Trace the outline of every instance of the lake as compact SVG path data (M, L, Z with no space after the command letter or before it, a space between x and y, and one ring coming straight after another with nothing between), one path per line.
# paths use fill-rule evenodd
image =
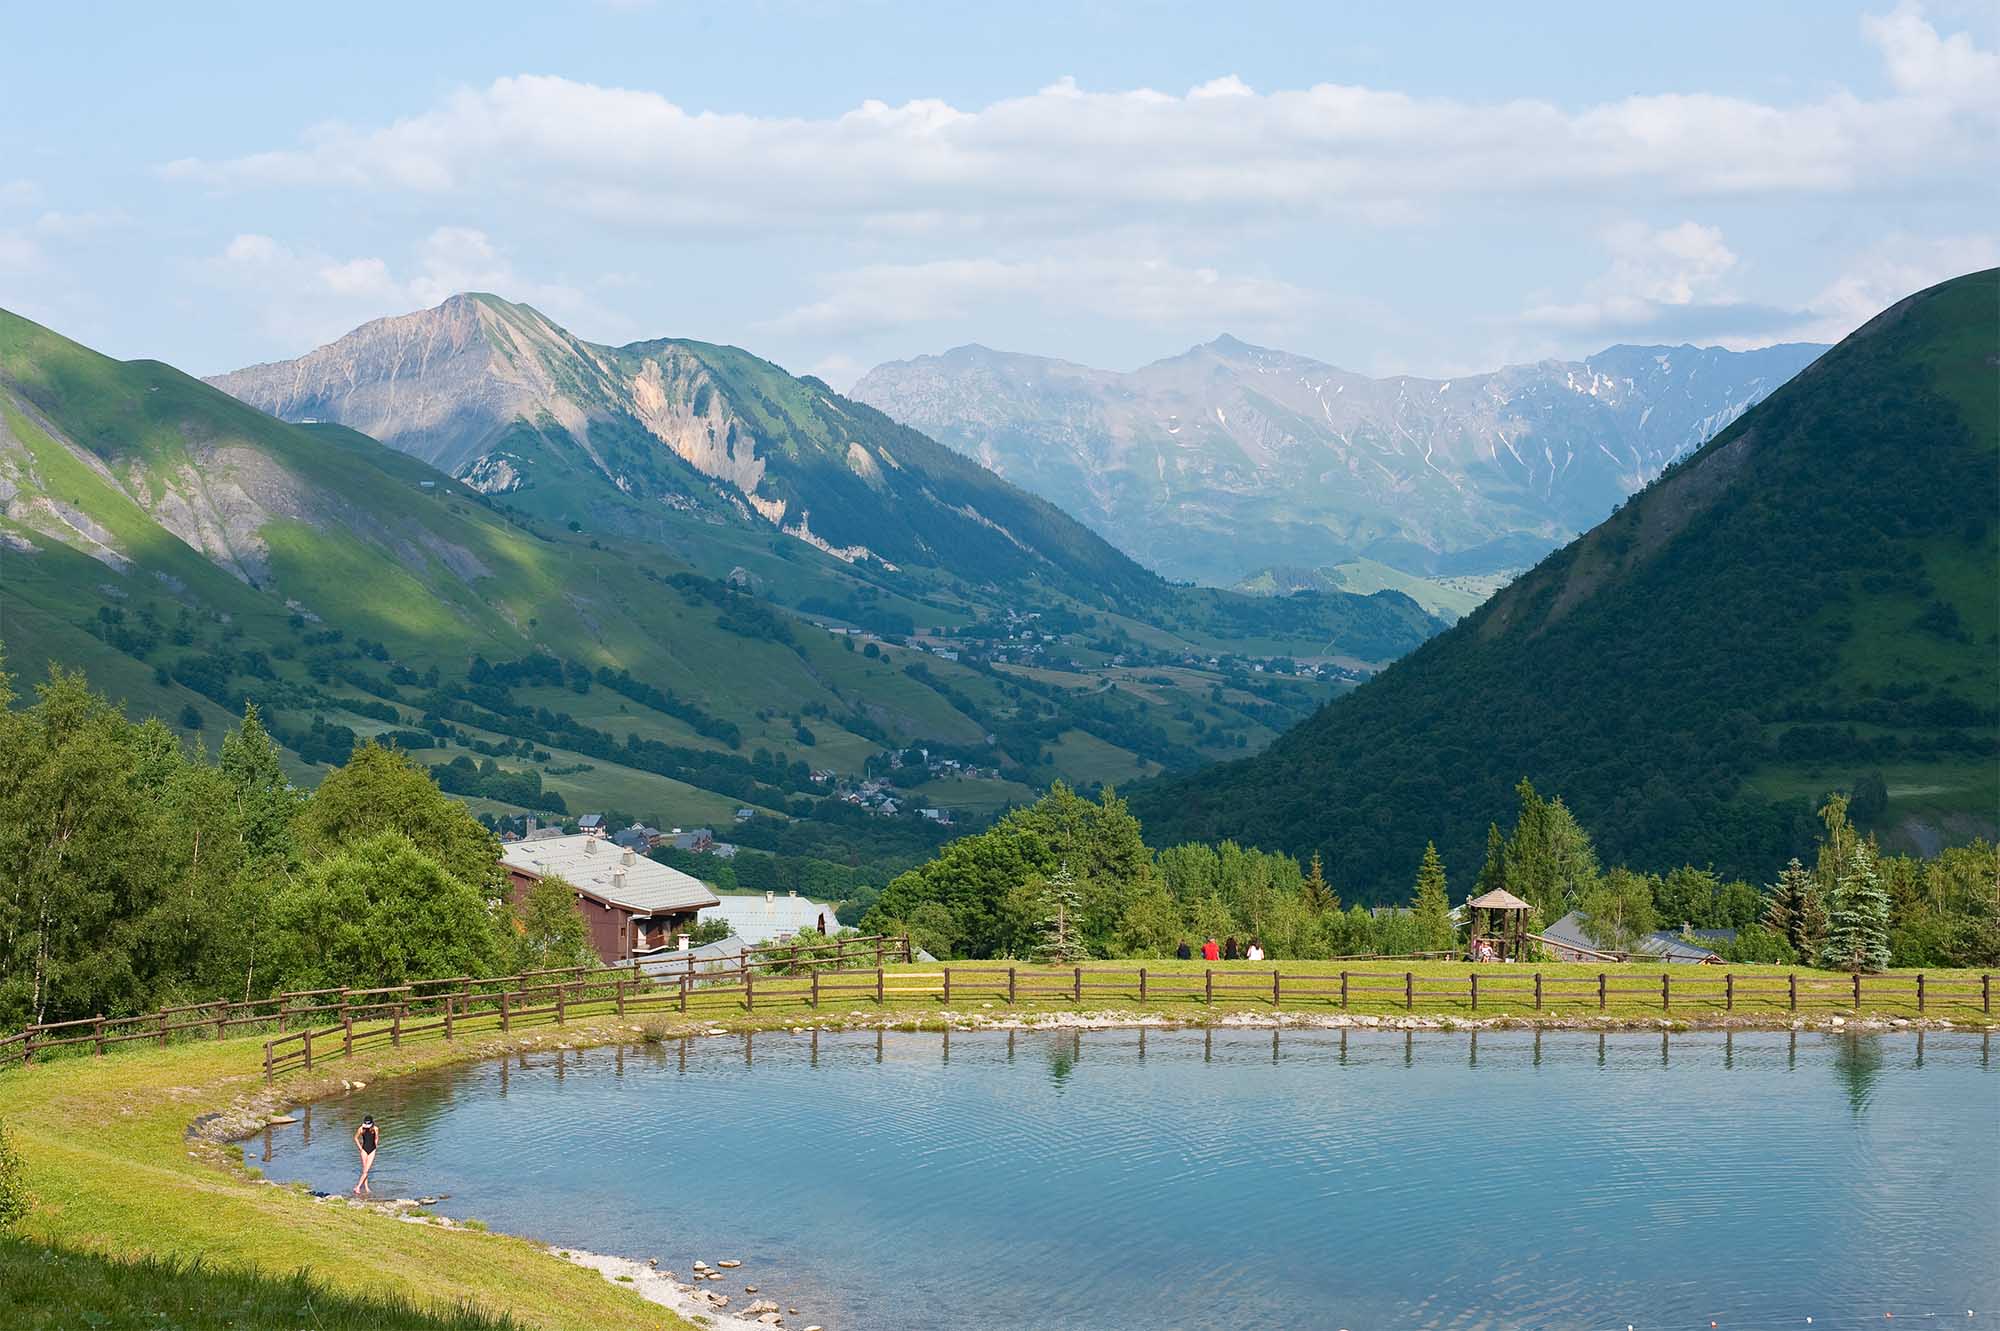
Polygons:
M452 1195L438 1210L569 1247L659 1259L685 1277L694 1258L745 1262L720 1289L737 1297L745 1280L833 1331L1090 1327L1588 1328L1857 1326L1935 1314L1990 1327L2000 1313L2000 1082L1982 1034L1427 1032L1191 1028L1180 1030L763 1034L513 1057L372 1085L244 1145L274 1178L345 1192L356 1176L351 1134L365 1112L384 1124L376 1196Z

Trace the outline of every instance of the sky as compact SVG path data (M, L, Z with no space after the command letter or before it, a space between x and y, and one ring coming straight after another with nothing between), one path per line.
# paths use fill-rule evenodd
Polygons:
M1837 339L1900 295L2000 261L2000 4L1977 2L1572 4L813 3L803 0L451 5L399 4L16 7L0 89L0 304L120 358L154 357L200 374L299 355L363 322L481 289L535 305L582 337L612 343L672 335L735 344L844 388L873 365L972 342L1126 370L1227 333L1371 374L1455 375L1626 342L1748 346Z

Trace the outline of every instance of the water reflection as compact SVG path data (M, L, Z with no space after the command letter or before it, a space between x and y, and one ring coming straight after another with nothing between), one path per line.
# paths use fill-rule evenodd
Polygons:
M1599 1327L1631 1308L1652 1325L1844 1324L1833 1313L1952 1299L1959 1309L2000 1306L2000 1282L1987 1259L2000 1244L2000 1190L1964 1189L1963 1179L2000 1177L2000 1108L1985 1035L1823 1035L1812 1032L1427 1032L1297 1028L757 1033L617 1049L540 1053L381 1084L305 1111L262 1143L272 1176L341 1191L352 1184L352 1126L371 1111L391 1129L378 1187L385 1195L454 1195L451 1209L548 1242L684 1260L741 1254L763 1287L824 1325L1025 1331L1075 1324L1110 1331L1207 1324L1188 1309L1227 1306L1232 1326ZM790 1157L824 1166L789 1171L783 1206L744 1206ZM1506 1136L1507 1150L1467 1155L1472 1125Z

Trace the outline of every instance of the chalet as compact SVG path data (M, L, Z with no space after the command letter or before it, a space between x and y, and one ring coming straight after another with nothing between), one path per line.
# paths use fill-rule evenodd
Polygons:
M645 855L665 839L659 829L643 824L636 823L614 834L609 838L615 845L633 850L636 854Z
M753 946L779 937L789 938L807 929L832 935L840 929L833 906L801 897L792 892L782 896L770 891L759 894L727 894L700 911L702 921L724 920L735 934Z
M596 813L587 813L578 818L578 828L581 833L595 837L604 837L609 831L604 815Z
M679 939L694 926L699 911L718 903L715 894L699 880L588 833L552 839L503 845L501 860L510 881L510 898L518 903L536 883L547 877L561 877L576 890L576 905L589 930L592 946L604 963L618 965L679 946Z
M1572 911L1545 930L1542 936L1547 949L1560 961L1596 961L1619 954L1597 946L1584 930L1580 911ZM1669 931L1656 931L1642 936L1635 941L1630 954L1670 963L1695 964L1717 964L1723 959L1718 954ZM1713 931L1721 942L1720 935L1728 931Z
M672 835L669 843L674 849L694 853L705 853L715 844L712 828L700 827L685 831L677 831Z

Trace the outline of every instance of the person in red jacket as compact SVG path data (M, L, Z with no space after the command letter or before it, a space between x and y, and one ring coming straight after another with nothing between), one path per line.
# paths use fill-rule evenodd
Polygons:
M1216 939L1210 936L1202 945L1201 954L1204 960L1211 962L1220 960L1220 949Z

